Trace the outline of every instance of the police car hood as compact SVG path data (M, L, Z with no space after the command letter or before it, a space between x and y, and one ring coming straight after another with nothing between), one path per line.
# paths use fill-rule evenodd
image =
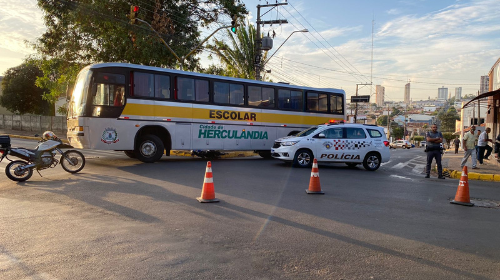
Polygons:
M303 139L303 137L289 136L285 137L283 137L276 140L276 142L293 141L297 141Z

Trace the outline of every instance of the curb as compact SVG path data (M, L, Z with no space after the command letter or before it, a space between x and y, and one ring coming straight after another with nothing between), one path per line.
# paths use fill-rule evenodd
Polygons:
M500 175L494 174L483 174L479 173L469 172L468 175L468 179L471 180L492 181L496 182L500 182ZM449 172L451 178L458 179L462 178L461 177L462 171L458 171L449 169L443 168L443 172Z
M227 158L244 157L248 157L257 156L258 154L248 151L241 151L239 152L228 152L217 158ZM174 150L173 149L170 153L171 155L176 156L194 157L190 152Z
M243 157L248 157L255 156L259 155L255 153L250 151L242 151L238 152L228 152L218 158L228 158ZM171 155L179 156L192 157L191 153L189 152L184 151L172 150ZM40 138L29 136L16 135L8 134L10 138L15 138L31 140L40 140ZM69 141L66 139L62 139L63 143L65 143L69 144Z

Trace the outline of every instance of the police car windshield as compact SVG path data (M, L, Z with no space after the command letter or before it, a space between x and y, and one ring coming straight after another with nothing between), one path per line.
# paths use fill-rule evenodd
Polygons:
M307 136L314 132L318 127L312 127L307 129L303 131L302 131L295 135L297 137L302 137Z

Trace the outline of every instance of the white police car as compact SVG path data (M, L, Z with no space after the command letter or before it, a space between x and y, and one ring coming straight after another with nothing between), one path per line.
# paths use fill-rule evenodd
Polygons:
M316 126L312 127L301 132L296 135L282 138L276 140L271 151L273 157L282 160L292 162L294 166L305 167L310 167L315 157L319 162L344 163L351 167L355 166L362 163L365 169L371 171L377 170L382 162L388 162L390 159L389 143L384 132L383 128L373 125L335 123Z

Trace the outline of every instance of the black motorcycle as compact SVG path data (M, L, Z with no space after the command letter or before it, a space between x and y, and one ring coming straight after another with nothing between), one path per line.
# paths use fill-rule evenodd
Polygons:
M38 146L34 149L16 148L11 147L10 136L0 136L0 163L5 158L11 162L6 167L5 172L8 178L14 181L25 181L31 178L34 169L41 175L39 171L44 169L56 167L59 162L64 170L70 173L76 173L82 170L85 165L85 160L84 156L81 152L74 150L68 150L64 152L60 149L73 148L72 146L64 143L52 132L48 131L43 134ZM23 160L10 160L8 156L18 157ZM56 160L57 153L61 154L60 160Z

